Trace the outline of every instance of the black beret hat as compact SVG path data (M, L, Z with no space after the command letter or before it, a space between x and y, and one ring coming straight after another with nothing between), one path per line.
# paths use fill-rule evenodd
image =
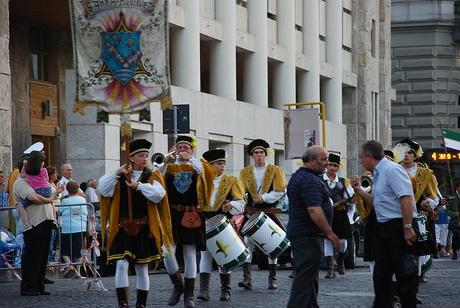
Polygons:
M193 143L194 140L193 139L191 136L179 135L176 140L176 146L179 143L185 143L189 144L192 148L194 148Z
M249 143L249 144L247 148L247 153L250 155L252 155L253 151L256 149L260 148L264 150L266 155L267 155L267 151L270 146L265 140L261 139L256 139Z
M151 148L152 143L145 139L137 139L130 142L130 153L129 155L131 156L141 152L149 152L150 146Z
M215 150L210 150L203 153L203 159L204 159L209 163L211 163L222 160L226 161L226 153L224 149L213 149Z
M339 154L329 153L328 158L329 164L335 165L339 167L341 167L341 156Z

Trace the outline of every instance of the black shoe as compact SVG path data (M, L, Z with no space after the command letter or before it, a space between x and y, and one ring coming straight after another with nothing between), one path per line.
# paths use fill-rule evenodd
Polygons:
M21 296L36 296L40 295L40 292L36 291L21 290L20 293Z
M458 258L458 256L456 252L455 252L452 257L451 259L453 260L457 260Z
M41 296L42 295L51 295L51 293L47 291L44 290L39 292Z
M56 282L52 280L45 277L43 280L43 283L46 284L53 284Z

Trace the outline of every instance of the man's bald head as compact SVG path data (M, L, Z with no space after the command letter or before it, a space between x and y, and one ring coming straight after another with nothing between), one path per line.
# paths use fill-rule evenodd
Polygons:
M322 153L326 153L327 156L327 151L324 147L317 145L314 146L308 147L302 157L303 164L317 159Z
M313 170L317 174L322 174L327 166L328 164L328 151L324 147L320 146L312 146L307 148L305 152L302 157L302 160L305 166L306 167Z

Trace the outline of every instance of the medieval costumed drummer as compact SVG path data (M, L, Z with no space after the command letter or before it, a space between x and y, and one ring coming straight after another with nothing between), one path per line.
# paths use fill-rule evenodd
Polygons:
M147 168L151 143L143 138L130 142L130 163L124 164L114 172L107 173L99 179L98 191L101 195L100 205L101 209L101 226L109 226L107 235L105 228L102 228L103 238L106 243L107 261L116 261L115 284L119 307L128 307L128 269L130 260L135 263L137 296L136 307L146 307L147 296L150 284L147 265L151 262L159 262L162 258L162 245L170 248L172 240L170 212L162 175L159 171L153 172ZM131 208L128 204L129 193L131 197Z
M240 179L243 185L248 200L246 210L253 213L259 210L263 210L272 219L283 229L285 228L279 221L274 214L270 212L285 195L286 187L286 180L283 170L278 166L266 163L266 159L268 154L269 144L265 140L257 139L248 144L247 151L254 160L254 165L247 166L240 171ZM243 239L251 252L250 258L243 265L243 280L238 283L238 286L248 290L252 289L251 274L252 253L255 248L254 243L247 236ZM269 275L268 280L268 289L277 289L277 280L276 275L277 263L277 259L268 258Z
M219 214L223 214L229 218L233 216L244 212L245 203L242 185L238 178L224 174L226 161L226 152L222 149L215 149L203 153L203 158L216 169L216 175L213 182L212 193L208 210L202 213L207 220ZM200 292L197 298L205 301L209 301L209 284L213 260L211 252L207 251L201 251L200 268ZM219 269L221 284L221 292L220 301L228 301L231 297L231 271L224 272Z

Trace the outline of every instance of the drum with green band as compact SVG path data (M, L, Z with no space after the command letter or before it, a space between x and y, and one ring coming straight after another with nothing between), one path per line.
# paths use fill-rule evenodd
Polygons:
M290 245L290 243L286 236L286 233L269 217L264 212L260 212L253 215L245 224L241 230L242 234L249 237L264 253L266 255L272 259L278 258Z
M229 271L243 264L249 257L249 251L225 216L220 214L211 218L206 221L206 241L207 249L212 255L214 259L222 271L225 272Z

